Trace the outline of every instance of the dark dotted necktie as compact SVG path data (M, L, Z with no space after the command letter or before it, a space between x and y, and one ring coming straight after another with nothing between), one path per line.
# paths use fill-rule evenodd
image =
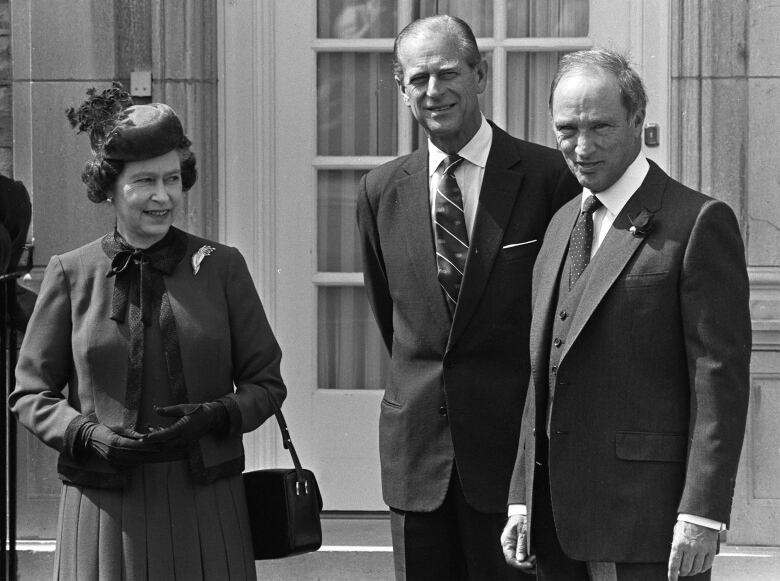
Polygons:
M571 235L569 246L570 265L571 265L569 276L569 289L572 288L589 263L591 253L593 233L593 213L602 205L601 201L593 195L589 195L584 203L580 214Z
M436 171L440 178L435 199L435 224L438 279L447 299L450 312L454 313L462 281L468 250L468 236L465 221L462 194L454 175L455 168L464 160L459 155L452 155L445 158Z

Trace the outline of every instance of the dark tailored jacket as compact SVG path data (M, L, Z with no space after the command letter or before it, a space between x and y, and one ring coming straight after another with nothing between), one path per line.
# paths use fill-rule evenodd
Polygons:
M68 454L71 423L85 417L112 427L122 427L125 408L129 345L127 328L110 319L114 278L106 278L111 265L98 240L73 251L52 258L46 270L41 289L21 350L16 371L16 388L9 401L20 422L46 444L60 451L58 469L61 479L78 484L106 487L122 486L129 475L94 457L80 464ZM270 327L244 259L237 249L189 235L187 253L169 276L164 276L177 328L187 394L190 402L205 402L227 397L236 404L227 406L231 414L231 430L224 436L207 435L200 439L190 464L197 479L210 480L230 474L240 474L244 466L241 433L253 430L273 413L266 389L281 403L287 393L279 372L281 352ZM194 275L190 257L206 243L216 250L202 261L198 275Z
M17 266L23 251L31 219L31 203L29 195L22 182L0 175L0 274L14 270Z
M391 507L411 511L431 511L440 506L448 488L454 459L466 499L476 509L488 512L505 512L509 481L517 449L520 419L530 370L527 355L532 267L547 224L556 210L580 189L555 150L518 140L493 125L493 140L486 167L457 309L452 321L438 282L429 198L428 156L426 147L368 172L360 184L357 213L363 251L366 291L384 341L391 355L389 375L381 407L379 433L384 501Z
M548 452L551 496L556 528L563 550L573 559L619 562L666 562L678 513L688 513L728 523L748 404L751 326L748 302L749 287L742 240L733 211L725 204L682 186L653 164L645 180L620 213L588 268L589 276L551 383L554 391ZM533 320L531 330L532 382L525 413L535 419L526 422L510 493L510 502L527 503L533 521L533 478L538 445L543 438L548 397L548 370L558 279L581 202L576 198L559 211L550 224L534 272ZM629 219L644 209L654 214L650 230L643 236L632 236Z

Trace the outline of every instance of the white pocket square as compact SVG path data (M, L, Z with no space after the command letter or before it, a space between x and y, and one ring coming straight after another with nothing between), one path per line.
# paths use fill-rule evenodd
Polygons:
M503 246L502 249L508 249L533 243L538 241L538 239L533 239L535 240L524 241L526 242L515 243Z

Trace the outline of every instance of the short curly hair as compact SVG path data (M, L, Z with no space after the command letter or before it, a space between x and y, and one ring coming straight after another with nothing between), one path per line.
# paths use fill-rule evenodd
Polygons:
M87 196L93 203L102 203L111 197L117 180L124 168L126 162L121 160L106 159L99 155L94 153L86 163L81 175L81 179L87 185ZM186 192L190 190L197 180L196 157L190 148L191 142L185 136L175 150L179 154L180 161L182 184L182 190Z

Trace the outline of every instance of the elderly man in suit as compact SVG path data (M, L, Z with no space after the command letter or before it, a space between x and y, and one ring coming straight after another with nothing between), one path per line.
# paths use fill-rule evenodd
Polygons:
M530 566L528 546L535 555L539 580L614 580L709 579L720 531L727 527L747 412L751 332L744 248L735 215L727 205L681 185L640 154L646 99L641 79L622 56L607 50L588 50L564 56L553 82L550 103L555 133L564 158L582 186L582 195L562 208L551 221L534 269L531 338L532 381L525 412L526 420L510 493L510 517L501 539L507 561L521 568Z
M415 21L400 33L395 44L395 74L401 96L429 137L427 146L373 170L361 181L358 210L367 294L392 362L380 416L380 453L384 499L391 508L391 523L397 579L511 579L519 573L506 565L496 539L505 521L506 501L519 435L517 420L522 411L530 368L527 353L530 318L530 276L545 228L555 211L579 190L557 151L515 139L485 119L477 102L487 83L487 64L479 53L472 31L463 20L443 15Z

